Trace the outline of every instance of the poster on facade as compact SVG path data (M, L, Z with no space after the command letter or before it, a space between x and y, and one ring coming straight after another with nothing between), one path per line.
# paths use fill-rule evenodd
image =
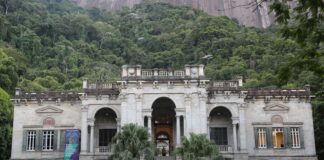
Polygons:
M67 129L65 133L65 147L64 156L64 160L79 160L79 155L80 137L80 131L76 129Z

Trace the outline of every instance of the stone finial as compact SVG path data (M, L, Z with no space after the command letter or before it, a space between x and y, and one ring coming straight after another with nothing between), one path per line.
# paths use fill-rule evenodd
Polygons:
M140 77L141 75L141 65L123 65L122 68L122 78L131 77Z
M84 79L86 80L83 80L83 89L87 89L88 87L88 80Z
M19 96L21 93L21 89L20 88L16 88L15 93L16 96Z
M238 83L239 88L240 87L244 86L243 85L243 76L236 76L235 80L236 79Z

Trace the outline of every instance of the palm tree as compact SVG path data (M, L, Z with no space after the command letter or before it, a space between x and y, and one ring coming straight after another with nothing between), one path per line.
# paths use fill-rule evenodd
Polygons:
M181 146L176 149L176 155L181 156L182 159L189 160L195 160L199 159L203 160L204 159L217 160L221 160L223 159L218 150L217 147L214 142L210 141L205 134L198 134L190 133L190 138L188 139L185 137L183 137L181 142Z
M113 138L112 150L113 154L110 158L110 159L117 160L138 160L142 157L146 160L153 160L154 158L155 152L155 148L154 146L149 140L150 135L145 127L138 126L135 124L128 124L121 128L123 129Z

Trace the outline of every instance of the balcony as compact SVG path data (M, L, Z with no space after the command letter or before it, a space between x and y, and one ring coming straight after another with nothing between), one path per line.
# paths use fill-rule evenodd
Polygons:
M95 151L97 152L95 153L107 153L111 152L112 147L110 146L100 146L98 147L97 147Z
M232 146L228 145L217 145L218 149L219 149L220 153L229 153L233 152L233 150Z
M123 66L122 75L122 80L125 81L134 81L138 80L151 81L175 80L190 80L205 79L204 70L204 65L185 65L184 69L169 69L171 68L165 69L158 68L150 69L142 69L141 65L125 65Z

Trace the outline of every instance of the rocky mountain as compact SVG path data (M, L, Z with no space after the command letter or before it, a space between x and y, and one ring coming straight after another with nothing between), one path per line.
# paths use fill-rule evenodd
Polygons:
M219 16L227 16L231 18L236 19L242 24L248 26L252 26L262 28L266 28L270 26L273 22L273 16L268 14L269 10L269 4L263 2L261 5L257 5L262 0L154 0L156 1L169 3L175 5L187 5L203 10L208 13L212 15ZM118 10L125 6L132 7L137 4L145 0L71 0L75 2L80 6L85 7L96 7L106 9L107 11L111 11Z

